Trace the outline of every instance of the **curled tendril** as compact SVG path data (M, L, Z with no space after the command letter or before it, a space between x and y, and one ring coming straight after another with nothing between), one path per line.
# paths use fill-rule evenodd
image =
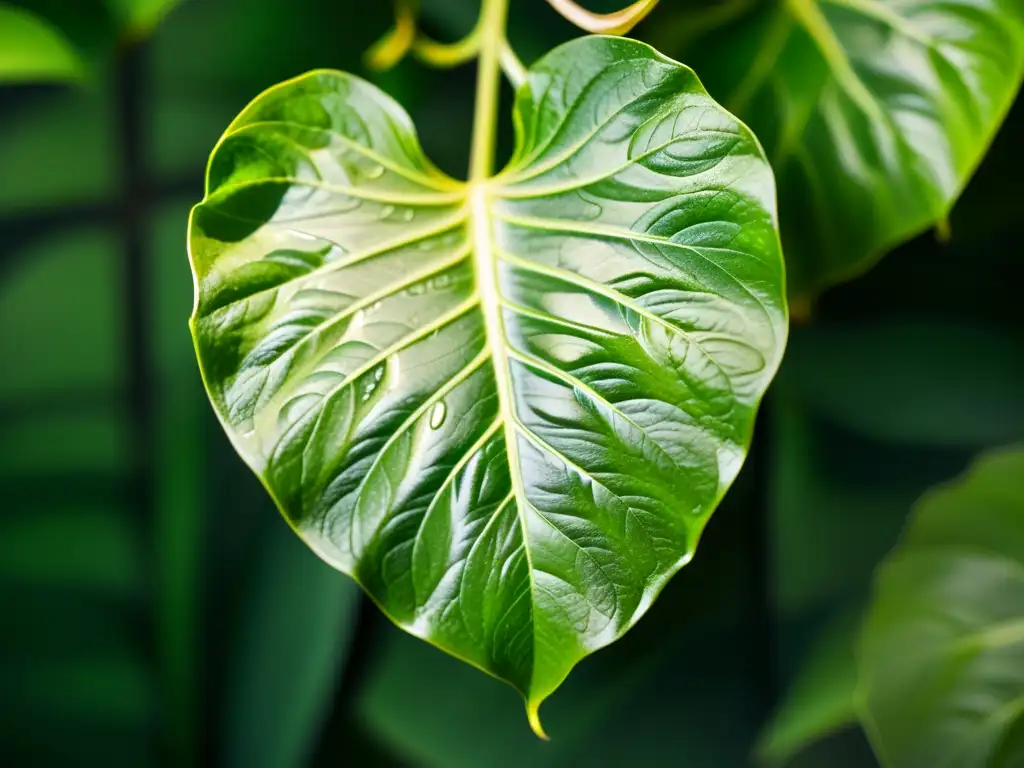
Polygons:
M480 51L481 39L479 26L462 39L453 43L443 43L435 41L423 34L418 34L413 44L412 52L422 63L441 68L446 68L458 66L475 58Z
M406 56L411 55L423 63L439 68L452 68L471 61L479 55L482 37L479 25L461 40L451 43L438 42L418 30L418 0L395 0L395 24L382 38L367 51L366 60L368 66L377 71L387 71L402 61ZM501 49L501 65L510 82L516 87L525 77L525 69L506 40Z
M478 27L461 40L453 43L442 43L434 40L418 30L418 0L395 0L395 24L382 38L367 51L366 60L368 66L377 71L385 71L392 68L410 54L422 62L440 68L451 68L467 62L478 56L480 48L480 36Z
M605 14L599 14L588 11L573 0L548 0L549 4L563 17L584 31L595 34L605 34L622 35L628 33L654 9L660 0L638 0L628 7L616 12Z
M417 24L418 4L417 0L395 0L395 24L387 33L366 52L366 62L369 67L377 71L385 71L394 67L411 51L417 35Z

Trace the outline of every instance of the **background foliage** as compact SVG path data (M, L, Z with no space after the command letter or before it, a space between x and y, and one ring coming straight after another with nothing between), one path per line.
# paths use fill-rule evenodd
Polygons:
M308 554L231 450L202 393L186 326L193 293L183 248L187 208L201 196L203 164L223 128L251 97L270 84L322 65L364 73L361 55L391 22L388 4L313 0L252 4L237 0L196 0L180 3L26 0L10 6L34 13L63 63L0 90L0 473L0 756L7 764L208 765L270 766L356 764L443 767L487 764L743 766L760 758L807 766L875 766L845 694L853 648L813 650L821 635L848 637L871 593L876 567L897 542L918 496L963 472L979 452L1024 439L1024 323L1018 308L1024 157L1017 140L1024 117L1016 106L950 219L948 242L927 232L896 249L863 277L822 292L809 322L794 329L784 367L766 402L750 463L710 523L696 560L679 574L643 622L619 643L586 661L544 709L550 745L531 736L512 691L394 629L345 579ZM419 127L427 153L449 174L462 175L470 141L473 68L437 73L409 61L373 80L404 103ZM527 62L575 32L539 0L513 2L511 37ZM680 57L689 43L688 7L667 2L635 34ZM455 39L473 27L476 0L424 1L424 27L437 38ZM775 725L757 742L793 681L837 684L797 707L811 722Z

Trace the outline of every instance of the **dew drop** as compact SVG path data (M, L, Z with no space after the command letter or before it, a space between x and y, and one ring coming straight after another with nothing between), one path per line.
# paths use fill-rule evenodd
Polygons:
M371 377L360 386L360 394L362 402L368 402L374 394L379 388L384 375L384 364L374 367Z
M423 294L427 291L427 286L423 282L419 282L412 285L406 290L407 294L411 296L418 296Z
M364 177L371 180L379 178L384 174L385 168L381 165L377 164L369 167L364 171Z
M402 221L407 223L412 221L415 217L415 211L411 208L407 208L402 211L401 216Z
M391 217L395 212L395 207L391 205L385 205L381 207L378 216L380 220L385 220Z
M445 421L447 414L447 407L443 400L436 403L431 411L430 420L429 424L431 428L436 430L441 428Z

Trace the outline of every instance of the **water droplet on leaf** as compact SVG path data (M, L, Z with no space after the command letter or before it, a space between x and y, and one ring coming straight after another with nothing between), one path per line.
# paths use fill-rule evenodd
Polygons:
M442 426L447 416L447 407L443 400L436 403L431 410L430 419L430 428L437 430Z

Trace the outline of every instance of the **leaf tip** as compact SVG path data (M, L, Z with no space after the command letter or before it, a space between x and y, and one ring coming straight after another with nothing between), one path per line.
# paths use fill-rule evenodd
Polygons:
M540 702L528 702L527 707L527 714L530 726L537 737L545 741L550 741L549 737L544 730L539 717L539 708Z

